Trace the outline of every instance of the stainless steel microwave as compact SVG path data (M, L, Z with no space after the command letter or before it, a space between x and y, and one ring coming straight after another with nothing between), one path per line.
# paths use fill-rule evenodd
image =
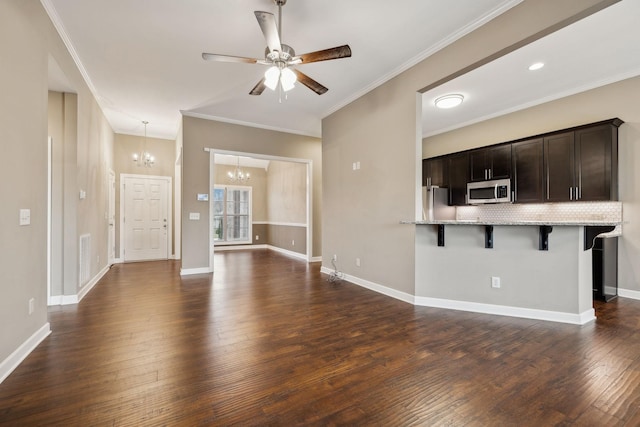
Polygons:
M491 180L479 182L472 182L467 184L467 204L508 203L512 202L511 197L511 179L505 179Z

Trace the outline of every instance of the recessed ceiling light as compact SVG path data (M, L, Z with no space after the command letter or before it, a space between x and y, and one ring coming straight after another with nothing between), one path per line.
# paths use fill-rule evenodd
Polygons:
M533 71L538 70L544 67L545 64L542 62L537 62L535 63L534 63L527 68L531 71Z
M437 108L446 109L453 108L461 104L464 100L464 96L460 94L450 94L439 97L433 102Z

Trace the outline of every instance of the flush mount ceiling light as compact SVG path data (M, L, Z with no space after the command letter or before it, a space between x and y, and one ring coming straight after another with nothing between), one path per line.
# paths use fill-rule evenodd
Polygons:
M531 71L535 71L540 69L544 67L545 64L542 62L536 62L529 66L528 69Z
M456 107L460 105L464 100L464 96L460 94L449 94L440 97L435 100L434 103L437 108L443 109L447 109Z

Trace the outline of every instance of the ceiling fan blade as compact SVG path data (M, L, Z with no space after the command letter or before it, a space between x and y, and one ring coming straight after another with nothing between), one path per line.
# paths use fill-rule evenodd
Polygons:
M250 92L249 94L252 95L261 95L264 90L266 87L265 82L265 78L263 77Z
M254 13L257 19L268 46L270 52L276 51L280 52L282 48L275 17L273 14L266 12L259 11L255 11Z
M319 95L321 95L327 92L328 88L319 83L305 74L294 68L293 70L297 77L297 81L298 81Z
M210 61L226 62L243 63L257 63L263 60L258 59L243 57L227 55L216 54L208 53L202 53L202 59Z
M309 63L342 58L351 57L351 49L348 45L345 45L332 48L308 53L300 55L299 57L302 61L302 63Z

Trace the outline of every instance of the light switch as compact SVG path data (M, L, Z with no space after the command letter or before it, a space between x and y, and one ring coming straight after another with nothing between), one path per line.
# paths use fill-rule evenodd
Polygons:
M196 212L190 212L189 215L189 219L192 220L199 220L200 218L200 214Z
M20 215L19 224L22 225L30 225L30 209L20 209Z

